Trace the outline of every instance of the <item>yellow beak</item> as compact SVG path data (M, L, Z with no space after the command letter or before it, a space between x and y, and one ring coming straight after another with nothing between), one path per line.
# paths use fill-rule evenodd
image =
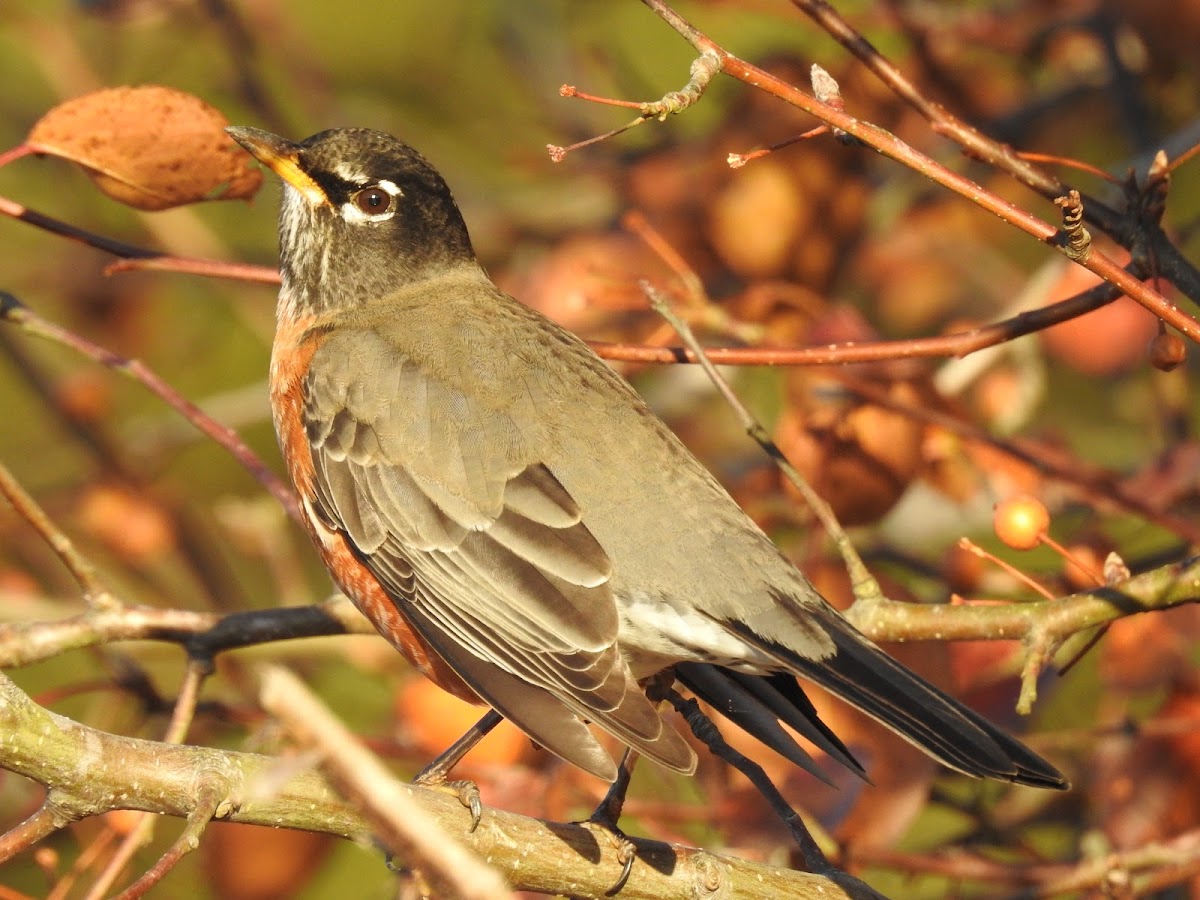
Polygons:
M298 159L301 146L264 130L246 126L229 126L224 130L262 164L278 175L282 180L294 188L313 205L328 204L328 198L320 186L300 168Z

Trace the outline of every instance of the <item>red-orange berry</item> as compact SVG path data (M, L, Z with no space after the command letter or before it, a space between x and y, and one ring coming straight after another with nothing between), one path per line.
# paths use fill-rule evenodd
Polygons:
M1039 543L1049 524L1049 514L1045 506L1037 499L1028 495L1021 495L996 505L994 516L994 530L1001 541L1011 548L1019 550L1027 550L1035 548Z

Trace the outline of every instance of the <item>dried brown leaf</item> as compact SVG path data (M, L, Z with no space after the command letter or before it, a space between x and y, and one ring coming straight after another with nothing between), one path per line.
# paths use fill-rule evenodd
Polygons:
M30 131L26 144L36 153L56 156L80 165L103 193L123 203L142 210L160 210L203 200L249 198L256 192L262 181L261 170L251 165L252 159L222 131L228 122L219 111L195 96L171 88L149 85L105 89L69 100L50 110Z

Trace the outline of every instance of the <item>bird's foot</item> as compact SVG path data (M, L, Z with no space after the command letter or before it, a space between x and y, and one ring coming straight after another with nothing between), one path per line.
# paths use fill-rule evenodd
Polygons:
M615 897L623 888L629 879L636 856L636 848L632 841L613 823L605 821L593 814L593 817L579 824L596 834L601 835L615 848L617 861L623 866L615 882L604 893L605 897Z
M616 849L617 859L622 865L622 871L612 886L605 892L605 896L615 896L624 886L630 876L636 855L636 848L618 826L637 755L633 750L627 749L620 762L616 779L589 818L580 824L596 833L603 833Z
M437 773L430 775L423 772L413 780L413 784L438 790L456 797L471 813L471 823L468 830L471 834L476 830L480 822L482 814L482 803L479 788L474 782L467 780L447 780L444 776Z
M481 719L449 748L412 779L414 784L438 789L455 795L471 813L472 818L469 832L474 832L478 827L482 813L482 805L478 788L475 783L464 780L449 780L448 775L455 765L485 736L503 719L495 710L489 710Z

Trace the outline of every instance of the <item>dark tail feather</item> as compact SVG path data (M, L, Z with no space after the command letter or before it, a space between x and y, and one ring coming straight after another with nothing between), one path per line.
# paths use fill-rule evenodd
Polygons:
M778 722L785 721L794 727L793 720L799 718L793 708L782 716L773 708L774 699L764 700L756 689L759 684L769 693L773 690L764 678L736 673L710 664L680 663L674 668L677 679L701 700L781 756L828 784L832 783L816 762ZM807 721L797 730L827 752L861 774L862 770L837 738L820 724L819 728L833 740L817 739L811 736L816 729ZM778 700L787 703L776 693Z
M774 724L773 718L787 725L829 756L861 778L868 781L866 772L838 736L820 719L816 709L792 676L783 672L768 676L757 676L713 666L713 670L722 681L735 684L747 694L754 705L770 715L765 720ZM758 732L739 722L744 729L758 737Z
M784 660L795 673L818 684L874 718L952 769L971 775L1045 788L1065 789L1070 786L1056 767L967 707L914 674L865 639L840 617L831 617L821 622L836 646L836 654L820 660L805 659L783 647L746 632L741 632Z
M785 673L779 673L763 678L737 673L730 673L745 683L753 680L758 690L751 690L784 722L823 750L832 758L870 784L870 779L861 765L835 733L820 719L815 707L792 675Z

